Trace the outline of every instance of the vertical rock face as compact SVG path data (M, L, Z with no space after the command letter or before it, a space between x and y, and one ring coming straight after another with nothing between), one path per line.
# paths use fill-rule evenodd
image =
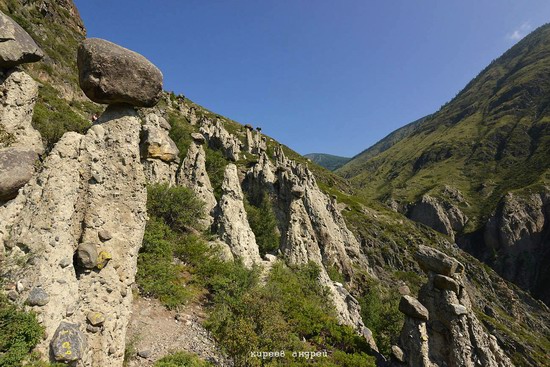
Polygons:
M206 159L204 150L202 146L204 142L204 137L200 134L193 133L193 141L189 148L186 156L178 172L177 183L191 189L205 202L206 220L207 224L211 225L213 219L211 215L213 210L217 204L209 177L206 170Z
M249 224L243 202L244 196L241 187L238 175L237 168L234 164L228 164L225 170L224 179L222 186L222 196L218 205L217 210L215 227L221 240L228 244L234 256L240 258L245 266L250 267L254 264L259 264L261 260L254 233L252 231Z
M283 233L288 233L284 238L290 239L298 237L292 233L296 227L292 223L297 220L310 222L311 227L308 240L319 246L324 266L333 266L346 275L352 275L352 259L359 259L360 253L359 243L353 235L347 228L343 219L336 206L336 202L325 195L318 187L315 178L309 169L286 158L281 148L276 151L277 177L277 195L281 209L281 213L290 213L284 222L288 223L288 228L284 228ZM282 245L283 249L292 258L293 248L302 241L285 240ZM290 208L298 206L304 207L302 214Z
M548 286L550 279L550 272L548 265L550 258L550 245L548 238L550 231L550 188L546 188L540 193L519 196L511 193L505 196L494 214L487 222L483 234L486 250L480 252L487 254L499 254L496 260L487 255L483 260L489 262L502 277L515 283L524 289L528 289L537 297L543 300L546 304L550 304L550 290ZM478 248L476 253L480 253Z
M145 180L139 158L139 144L140 120L130 107L109 107L100 119L84 136L74 133L66 133L45 160L43 169L23 190L16 200L21 209L13 225L3 240L11 258L25 257L29 259L21 277L25 289L20 296L22 301L27 298L26 290L39 287L50 297L47 304L34 306L49 336L38 347L48 356L48 348L57 329L63 324L80 325L80 331L87 342L86 350L78 351L84 366L121 366L123 361L125 332L130 310L132 294L129 286L134 282L137 254L142 240L146 218L146 199ZM80 250L75 257L75 251L84 245L96 252L97 256L89 269L83 265ZM100 325L87 325L86 315L91 311L101 313L106 318ZM52 347L57 345L53 340Z
M29 76L22 71L11 70L1 77L0 96L0 202L13 199L17 194L19 189L25 185L31 178L35 171L35 163L44 150L40 134L31 126L32 114L38 93L37 83Z
M164 118L154 113L149 113L145 118L145 124L142 126L140 148L141 154L141 160L146 178L148 183L165 183L171 186L176 184L176 174L179 163L178 155L179 151L175 144L169 136L170 125Z
M241 143L239 139L231 134L224 128L223 124L220 119L213 120L206 118L204 118L199 122L201 126L200 131L205 137L209 145L215 149L221 149L227 158L233 161L237 161L239 159L239 155L241 151Z
M246 151L250 153L259 155L266 151L267 145L266 138L262 136L259 130L255 130L249 125L245 125L246 139Z
M464 267L455 259L444 254L437 250L426 247L421 247L415 257L419 264L428 274L428 283L421 288L418 300L408 296L403 296L400 305L400 309L405 315L405 323L402 330L400 341L403 353L402 362L409 366L472 366L507 367L513 365L500 348L495 337L486 332L473 312L470 299L462 281ZM399 365L400 361L394 361Z
M442 202L428 195L424 195L421 200L412 207L408 215L411 220L421 223L439 232L449 236L454 240L455 231L460 231L464 226L468 219L456 206L447 202Z

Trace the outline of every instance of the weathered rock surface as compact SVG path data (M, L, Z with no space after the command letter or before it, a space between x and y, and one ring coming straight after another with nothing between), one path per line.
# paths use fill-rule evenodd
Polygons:
M201 127L200 130L201 134L205 137L211 147L215 149L221 149L227 158L233 161L237 161L239 159L239 155L241 151L241 143L239 139L227 131L223 125L223 122L219 119L214 120L207 118L202 118L199 122Z
M228 244L234 256L240 258L245 266L250 267L254 264L259 264L261 260L254 233L252 231L249 224L243 202L244 196L241 187L238 175L237 168L234 164L228 164L225 170L224 179L222 186L222 196L216 210L216 220L214 225L221 240Z
M459 264L457 260L434 249L421 248L419 252L422 256L416 258L422 261L421 267L428 272L428 282L420 290L418 300L404 295L399 308L406 316L400 339L400 345L403 352L403 359L408 366L434 366L474 366L505 367L514 366L498 344L495 337L485 331L473 311L469 296L462 284L463 267L448 264ZM426 309L426 317L418 317L410 311L414 308L404 306L416 302Z
M410 317L426 321L429 317L429 313L427 309L417 300L413 297L407 295L403 295L401 299L399 306L399 310L406 315Z
M179 164L179 150L173 141L169 136L170 125L163 117L153 113L149 113L144 118L145 122L142 127L140 148L141 154L141 159L145 175L148 183L163 183L172 186L176 184L176 177Z
M77 354L85 366L121 366L123 361L123 349L114 354L108 354L109 345L124 345L126 325L129 317L132 295L130 288L134 281L137 253L142 241L146 218L146 199L145 180L140 162L139 143L140 121L131 107L110 106L85 136L75 133L65 134L46 159L42 169L9 205L18 210L0 211L0 222L4 222L4 214L13 226L0 232L0 242L8 249L7 256L13 259L30 258L26 266L13 272L12 276L25 280L28 290L39 285L49 295L49 303L40 307L40 319L46 330L47 337L37 348L47 356L50 343L55 356L63 345L59 340L60 333L54 338L55 331L63 329L66 323L85 325L88 311L100 312L106 316L100 332L87 328L88 348ZM99 246L99 257L106 253L112 258L109 262L90 270L73 261L73 255L81 243ZM100 245L98 231L107 230L113 237ZM24 289L21 299L29 297Z
M77 62L79 70L79 79L80 85L85 94L94 102L106 104L127 104L142 107L151 107L157 104L161 96L163 76L159 69L144 57L137 53L105 40L93 38L84 41L78 50Z
M33 110L38 93L37 83L29 76L23 72L12 70L2 77L0 88L0 202L13 199L17 194L19 189L25 185L31 178L35 171L35 164L44 150L40 134L31 125Z
M0 79L0 130L9 137L4 140L0 138L0 148L13 147L34 151L38 154L43 154L44 148L40 134L31 125L34 107L38 94L38 85L30 76L23 72L15 70L11 70Z
M414 256L415 259L423 270L427 271L431 271L438 274L449 276L455 273L459 269L464 269L463 265L461 264L455 259L445 254L440 251L427 246L420 246Z
M17 195L19 189L25 185L31 178L35 171L35 164L38 159L37 153L31 150L19 148L5 148L0 150L0 202L12 199Z
M158 127L152 126L145 124L142 130L142 140L141 145L142 153L142 157L152 159L159 159L165 162L172 162L177 160L179 154L179 150L174 143L165 130Z
M497 208L494 214L488 221L483 232L484 248L477 242L473 242L468 250L482 260L490 264L502 277L515 283L523 289L530 290L534 296L542 300L550 306L550 289L548 285L550 281L550 269L548 265L550 261L550 244L548 240L550 233L550 188L545 188L542 192L519 196L511 193L505 196ZM498 254L495 260L494 254Z
M449 236L453 239L456 231L460 231L464 226L468 219L458 207L446 201L442 201L428 195L424 195L420 201L414 205L408 214L409 218L415 221L423 224L439 232Z
M44 55L42 51L27 32L18 24L2 12L0 12L0 68L11 68L20 64L36 62L42 59Z
M248 153L260 155L261 153L266 151L267 147L267 143L266 138L262 136L261 132L258 130L253 130L251 126L247 125L249 126L245 126L246 139L246 143L245 148Z
M205 209L206 215L204 224L211 225L213 220L213 210L217 204L213 189L206 168L206 159L205 152L202 146L204 139L201 134L193 134L194 140L189 147L185 158L177 173L177 184L188 187L196 193L198 197L205 202Z

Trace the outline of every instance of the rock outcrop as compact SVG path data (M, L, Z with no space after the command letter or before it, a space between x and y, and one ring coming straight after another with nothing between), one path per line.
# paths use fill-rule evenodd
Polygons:
M19 284L10 297L14 302L26 305L35 311L46 332L44 340L37 347L38 351L56 361L87 366L121 367L123 363L126 326L129 320L132 298L131 286L134 282L138 251L141 245L147 216L145 178L140 160L140 142L141 120L132 106L117 104L110 106L85 135L69 132L64 135L45 159L40 170L20 191L18 196L0 208L0 245L7 264L4 270ZM7 129L31 123L28 108L16 103L21 109L2 111L12 117ZM22 140L33 142L34 134L22 133ZM39 151L42 145L35 144Z
M106 104L127 104L142 107L151 107L157 104L161 96L163 76L159 69L144 57L139 54L105 40L92 38L84 41L79 48L77 60L79 71L79 79L80 85L85 94L94 102Z
M454 240L455 232L459 231L463 229L468 219L466 215L456 206L446 201L439 200L428 195L424 195L419 202L413 205L408 214L408 217L412 220L423 224L439 232L449 236Z
M11 68L24 63L29 63L36 62L42 59L44 55L42 51L30 36L23 28L4 13L0 12L0 68Z
M145 180L139 159L139 142L140 120L130 107L109 107L97 123L84 136L74 133L65 134L46 159L42 171L25 186L13 205L19 205L20 211L3 240L11 259L24 258L29 259L19 276L26 289L39 288L50 297L47 304L33 306L49 337L38 348L48 355L48 346L54 333L62 323L81 324L80 330L87 340L88 349L82 352L83 365L122 366L124 349L125 327L128 320L132 295L130 288L134 281L137 253L140 247L146 220L146 201ZM86 328L86 315L91 310L100 311L107 316L100 329ZM106 241L99 239L99 231L108 231L111 238ZM20 293L20 300L27 299L27 291Z
M199 121L200 127L200 131L206 139L209 145L213 148L222 150L227 158L233 161L237 161L239 159L239 155L241 151L241 143L239 139L227 131L223 125L223 123L218 117L214 120L207 118L203 118Z
M179 164L179 150L173 141L169 136L170 125L163 117L153 113L149 113L144 118L145 122L142 127L140 148L141 154L141 160L146 178L148 183L163 183L172 186L176 184L176 175Z
M234 256L242 260L243 264L248 267L261 262L259 251L254 234L251 229L249 224L243 202L244 198L238 175L237 167L233 164L228 164L225 170L224 179L222 186L222 196L216 209L216 220L214 225L221 240L229 246Z
M258 162L247 171L246 186L251 196L261 195L265 191L275 198L277 215L281 234L281 252L289 263L299 265L313 262L320 267L320 283L328 288L340 322L353 327L368 340L373 350L378 350L369 330L365 326L361 318L359 302L339 283L333 282L328 275L327 268L332 267L348 278L353 274L353 261L368 269L366 262L362 262L358 242L349 230L337 208L336 202L321 192L311 171L306 167L286 158L281 147L278 147L275 153L275 166L271 163L265 152L261 153Z
M421 246L415 257L421 266L428 274L428 283L421 288L418 300L410 296L403 296L399 308L406 316L400 339L400 346L394 346L394 366L405 365L413 367L462 366L508 367L513 365L498 344L496 338L486 332L472 310L472 305L462 279L465 267L455 259L429 247Z
M550 233L550 188L545 188L542 192L519 195L511 193L507 194L498 206L494 214L488 221L484 229L483 234L485 249L471 248L472 252L491 265L501 276L530 291L548 305L550 304L550 290L548 286L550 279L550 272L548 265L550 258L550 244L548 240ZM472 246L480 245L473 242ZM491 256L497 254L496 259Z
M0 96L0 203L13 199L17 194L19 189L27 183L35 172L35 164L44 150L40 134L31 125L33 110L38 94L38 85L30 76L23 72L15 69L8 69L1 75ZM25 62L38 61L41 57L41 53L34 42L25 31L8 17L0 12L0 35L2 39L0 43L0 68L11 67Z
M260 155L261 153L266 151L267 147L267 142L265 137L261 134L260 130L255 130L249 125L245 125L246 139L246 143L245 147L246 151L252 154Z
M178 172L177 179L178 185L183 185L193 190L197 195L201 199L205 202L206 224L211 225L213 220L212 213L217 204L213 189L206 168L206 159L205 152L202 145L205 143L205 139L201 134L193 133L192 135L193 141L189 147L185 158Z

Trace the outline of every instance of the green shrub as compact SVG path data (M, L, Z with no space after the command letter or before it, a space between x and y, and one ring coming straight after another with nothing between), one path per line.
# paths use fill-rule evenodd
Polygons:
M174 230L184 232L189 228L198 228L200 225L200 221L204 216L204 202L198 198L192 190L182 186L170 187L165 184L158 184L148 186L147 210L149 214L163 219L166 224Z
M185 352L178 352L171 355L166 356L162 358L154 364L154 367L208 367L213 366L209 362L202 360L195 355Z
M32 357L31 352L41 339L43 334L43 329L38 322L34 314L21 311L17 309L14 305L10 304L4 295L0 295L0 367L12 367L21 366Z
M379 349L382 354L387 355L391 354L391 345L396 343L400 333L403 323L403 316L398 310L398 306L400 298L398 293L389 291L378 284L371 284L369 289L359 300L361 307L361 315L365 324L371 329Z
M141 290L142 294L157 298L167 307L171 309L176 308L186 303L191 298L192 292L186 288L183 274L185 269L180 265L175 264L174 261L176 236L171 230L163 221L153 215L147 223L142 246L138 258L138 268L136 276L136 281Z
M256 240L261 256L274 251L278 249L280 244L280 237L278 229L277 222L269 196L263 193L258 204L251 204L245 199L245 209L247 213L249 223L252 230L255 235Z
M236 366L256 366L265 365L266 361L251 355L254 351L285 351L286 358L270 360L271 365L299 366L307 365L308 361L290 357L293 351L330 351L329 356L316 361L328 366L345 365L352 366L354 362L367 366L372 366L372 358L364 355L369 349L364 340L350 327L338 325L331 302L328 297L328 290L320 286L318 281L319 269L315 264L309 264L291 269L280 263L276 263L263 287L256 282L248 283L238 292L226 292L222 289L215 293L213 299L213 308L207 323L207 327L227 353L235 362ZM340 350L339 354L331 355L335 350ZM337 363L336 358L342 363Z

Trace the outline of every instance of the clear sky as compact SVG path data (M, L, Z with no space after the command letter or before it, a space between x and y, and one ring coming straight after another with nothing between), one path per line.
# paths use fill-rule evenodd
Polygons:
M550 20L550 0L210 0L75 0L90 36L104 38L145 55L163 71L166 89L183 95L213 111L240 122L262 127L262 131L301 153L321 152L352 157L401 126L433 112L455 95L486 66L526 34Z

